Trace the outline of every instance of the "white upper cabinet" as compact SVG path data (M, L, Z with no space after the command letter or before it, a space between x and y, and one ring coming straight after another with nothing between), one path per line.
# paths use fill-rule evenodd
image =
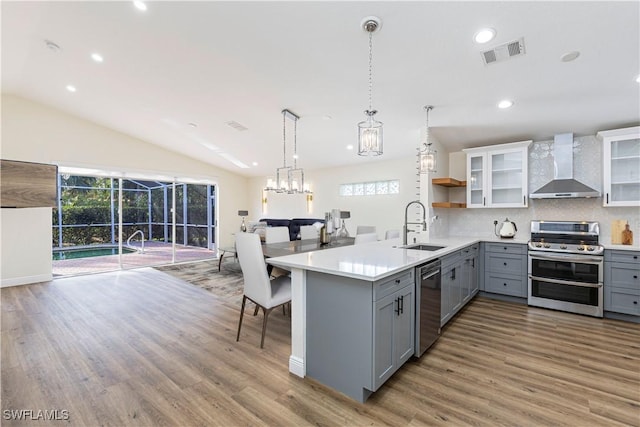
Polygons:
M596 135L603 141L603 206L640 206L640 127L631 127L617 130L601 131Z
M528 148L532 141L522 141L513 143L467 149L463 150L467 155L467 207L471 208L492 207L528 207Z

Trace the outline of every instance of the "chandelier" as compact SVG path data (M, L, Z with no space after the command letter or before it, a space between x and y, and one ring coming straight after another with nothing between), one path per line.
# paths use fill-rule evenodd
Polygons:
M426 112L426 124L425 141L422 148L419 153L419 165L421 174L432 173L437 171L437 151L432 148L432 144L430 141L429 135L430 131L429 126L429 113L434 107L429 105L424 107L424 109Z
M304 183L304 173L303 169L297 167L297 122L300 117L287 109L282 110L283 122L283 166L276 169L276 179L275 184L272 179L268 179L265 191L274 191L278 193L294 194L305 193L311 193L307 184ZM286 143L287 135L287 119L293 122L294 129L293 136L294 140L293 145L294 149L293 160L293 167L287 165Z
M368 88L369 94L369 107L365 112L367 119L358 123L358 154L364 156L372 155L373 156L381 155L383 152L383 123L376 120L374 115L378 112L372 108L372 39L373 33L380 29L381 25L381 20L376 17L368 17L364 19L362 26L365 31L369 33L369 84Z

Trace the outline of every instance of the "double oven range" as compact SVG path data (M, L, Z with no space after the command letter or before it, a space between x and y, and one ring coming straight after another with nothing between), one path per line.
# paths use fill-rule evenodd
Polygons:
M603 273L604 249L599 243L599 226L598 222L550 221L531 221L531 239L528 244L528 305L565 311L598 317L603 317Z

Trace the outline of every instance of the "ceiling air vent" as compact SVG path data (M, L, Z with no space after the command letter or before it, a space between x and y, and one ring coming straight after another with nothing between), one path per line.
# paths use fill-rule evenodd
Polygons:
M248 130L248 128L235 121L229 121L225 123L227 124L227 125L237 130L238 131L244 131Z
M524 38L519 39L503 44L489 50L481 52L482 57L485 64L486 65L507 60L517 56L523 55L525 53L524 42Z

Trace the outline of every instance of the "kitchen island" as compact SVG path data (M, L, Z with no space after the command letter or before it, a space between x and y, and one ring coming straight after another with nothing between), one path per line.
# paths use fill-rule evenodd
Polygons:
M456 251L480 240L471 238L454 238L428 242L445 247L434 252L400 248L400 239L392 239L373 243L271 258L266 261L273 265L291 270L292 286L292 351L289 361L289 371L301 377L309 376L362 402L404 363L413 353L414 292L415 288L414 267ZM386 336L395 342L381 345Z

